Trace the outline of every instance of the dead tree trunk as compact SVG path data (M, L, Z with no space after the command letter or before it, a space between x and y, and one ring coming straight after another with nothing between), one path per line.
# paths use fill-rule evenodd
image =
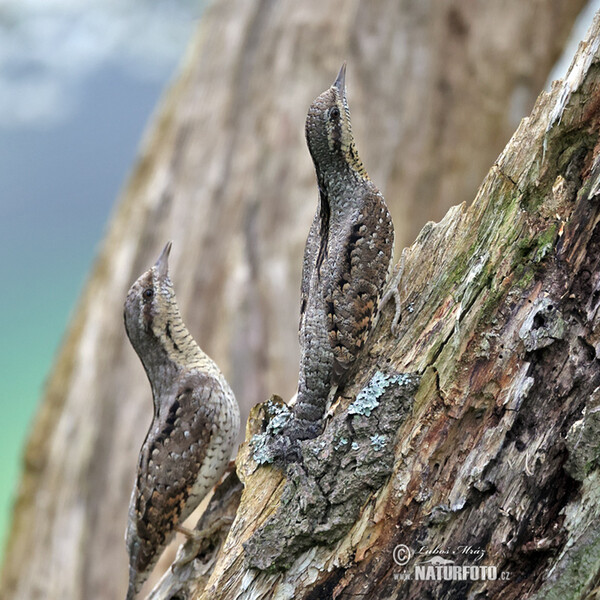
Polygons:
M314 174L303 139L303 123L309 102L329 84L343 60L348 60L348 86L357 142L369 172L387 197L402 245L426 218L440 216L449 205L470 199L483 175L514 129L516 108L519 117L530 107L560 50L583 0L499 1L486 3L463 0L416 2L339 0L324 2L217 0L206 13L183 71L164 101L110 225L107 236L52 373L25 454L25 465L0 584L2 599L112 599L124 595L127 569L123 535L137 452L150 419L151 401L143 370L124 337L121 305L130 283L149 266L166 240L173 239L173 278L185 321L204 349L220 364L247 414L250 406L276 392L288 398L296 387L298 362L296 335L301 254L317 197ZM429 245L420 259L425 271L438 268ZM426 380L449 386L447 376L435 378L432 368L424 370ZM423 237L410 256L416 256L425 242ZM440 227L429 232L435 245ZM404 330L412 323L406 307ZM411 283L404 296L415 293Z
M342 399L322 436L303 445L303 462L282 472L270 466L257 467L249 441L277 409L273 401L255 409L236 465L244 486L235 522L217 558L204 548L183 570L177 564L152 598L428 598L445 599L468 598L595 598L600 592L600 530L597 521L600 510L600 283L600 13L564 80L542 95L484 180L473 205L453 207L439 224L428 224L407 252L400 288L403 315L398 339L389 332L391 310L385 311L355 377L341 392ZM201 565L205 569L199 586L193 570Z

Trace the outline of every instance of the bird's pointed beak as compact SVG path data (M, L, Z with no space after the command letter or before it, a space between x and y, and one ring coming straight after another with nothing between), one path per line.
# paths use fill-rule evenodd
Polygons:
M172 245L172 241L168 241L161 254L155 264L159 277L163 278L168 275L168 260Z
M337 77L333 85L337 89L342 99L345 95L345 87L346 65L346 61L342 65Z

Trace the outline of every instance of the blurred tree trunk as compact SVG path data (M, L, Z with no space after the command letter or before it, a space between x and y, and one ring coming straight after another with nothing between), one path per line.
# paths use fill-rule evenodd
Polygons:
M112 219L105 240L50 377L25 454L25 465L0 584L2 599L115 598L125 594L127 564L123 536L137 453L151 416L150 391L142 369L124 336L121 306L130 283L153 262L165 241L173 238L172 273L183 316L198 342L224 369L246 415L250 406L275 392L289 398L296 386L298 353L296 334L301 255L317 197L313 170L303 139L303 121L310 101L331 83L343 59L348 61L348 92L357 144L372 178L384 192L393 214L400 246L407 243L427 218L439 218L450 205L473 198L476 187L520 119L528 111L560 51L583 0L498 1L364 2L345 0L315 2L219 0L208 9L178 79L164 99Z

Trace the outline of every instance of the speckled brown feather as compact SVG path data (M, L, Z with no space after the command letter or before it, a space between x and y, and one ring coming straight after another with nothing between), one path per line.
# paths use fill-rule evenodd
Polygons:
M154 404L154 416L140 453L136 482L131 496L126 541L130 562L130 575L127 600L133 600L173 535L176 527L184 521L219 480L229 461L239 429L239 408L229 385L213 361L198 347L182 321L168 274L167 261L170 248L168 243L155 266L141 276L130 289L125 304L125 325L127 334L145 369L151 386Z
M394 241L393 223L383 197L368 176L354 144L345 90L345 65L334 84L314 101L309 110L306 123L307 142L315 167L319 189L319 205L308 236L304 256L301 295L300 335L301 357L297 401L294 407L294 420L287 431L292 439L306 439L319 434L328 399L342 381L364 346L376 315L382 291L390 271Z
M329 332L329 339L334 355L333 372L331 381L332 385L338 385L364 346L376 315L382 288L386 282L389 266L392 256L394 231L391 220L382 198L373 194L366 194L362 200L362 217L353 221L344 243L345 253L338 272L334 274L331 292L325 300L329 308L327 315Z
M137 523L137 530L141 543L135 566L142 573L155 563L156 550L164 545L172 534L174 526L186 518L186 504L198 473L206 457L207 449L212 436L212 425L215 420L215 399L211 389L213 382L202 373L193 373L185 376L175 400L169 407L153 424L141 449L136 484L135 512Z

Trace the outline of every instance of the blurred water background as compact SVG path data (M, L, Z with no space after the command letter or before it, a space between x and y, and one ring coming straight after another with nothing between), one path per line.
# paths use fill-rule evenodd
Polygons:
M22 449L51 364L103 234L110 211L132 165L145 128L165 86L174 75L201 14L203 3L199 0L154 0L146 2L101 0L0 0L0 435L0 560L4 549L11 507L18 480Z

